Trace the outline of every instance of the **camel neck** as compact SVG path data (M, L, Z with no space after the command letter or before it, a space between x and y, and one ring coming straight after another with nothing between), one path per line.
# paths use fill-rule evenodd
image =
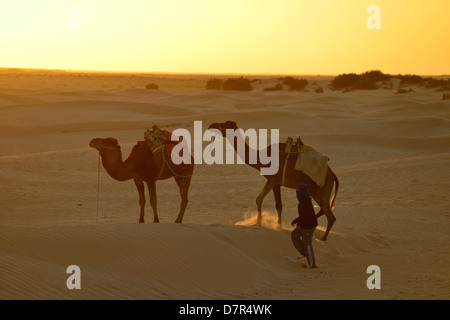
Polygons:
M242 151L238 149L240 145L244 145L244 157L241 157L245 164L246 164L255 169L259 171L262 165L259 161L258 156L258 150L252 149L247 142L242 134L241 130L240 129L236 127L235 131L235 135L231 138L227 136L226 137L233 146L234 149L238 155L238 158ZM251 154L253 154L254 155L256 159L251 159Z
M123 162L122 157L122 153L120 149L115 150L111 149L103 150L100 154L102 164L105 169L110 176L114 179L120 181L124 181L132 179L132 174L128 167L127 162Z

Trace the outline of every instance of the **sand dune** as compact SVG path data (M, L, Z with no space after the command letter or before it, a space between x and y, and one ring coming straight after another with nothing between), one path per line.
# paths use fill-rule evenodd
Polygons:
M322 246L317 239L318 257L329 264L308 273L301 268L301 264L292 264L282 254L292 254L288 232L256 228L219 225L133 224L115 224L95 226L69 226L34 228L2 228L1 244L9 249L2 253L2 262L6 271L2 276L2 298L49 299L106 299L111 298L136 299L216 299L277 298L278 293L286 297L296 298L294 291L299 294L299 286L305 285L301 279L312 281L318 277L331 277L333 272L330 263L338 257L357 255L391 247L390 242L381 237L369 236L350 240L343 236L333 233L333 243L328 246ZM79 265L82 271L82 291L69 291L66 287L66 267L73 264ZM310 298L306 292L299 297Z
M382 299L448 299L450 283L448 246L450 171L450 103L441 99L441 93L419 88L409 95L395 95L395 90L337 92L328 90L328 79L316 78L306 92L262 92L271 81L264 82L253 92L206 91L199 86L206 77L160 78L161 90L151 92L136 84L127 86L127 77L101 75L84 79L77 75L48 76L33 89L29 84L40 79L38 74L1 84L0 100L0 299ZM327 242L319 241L327 221L321 217L314 241L318 269L306 270L300 262L291 264L284 256L296 254L290 239L290 222L297 216L297 202L293 190L282 189L283 229L274 228L275 212L273 196L265 198L263 227L255 227L255 200L266 180L247 165L197 165L189 193L189 203L183 225L173 224L179 209L178 189L173 179L157 182L157 189L160 224L152 224L150 205L146 207L146 224L138 224L138 198L133 182L119 182L110 178L102 168L98 177L98 153L87 146L91 138L112 136L119 140L125 158L146 129L156 124L168 129L185 128L192 132L195 120L203 120L204 130L211 122L235 120L241 128L279 128L281 140L300 135L304 141L330 157L330 165L341 180L335 211L337 221ZM68 290L66 268L74 263L82 269L82 290ZM382 290L368 290L366 268L371 265L381 266ZM321 95L313 91L318 85L326 90Z

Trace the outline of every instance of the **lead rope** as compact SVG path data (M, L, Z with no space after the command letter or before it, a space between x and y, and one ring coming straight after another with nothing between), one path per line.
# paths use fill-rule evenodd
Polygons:
M98 171L97 188L97 211L96 224L98 224L99 208L99 195L100 179L100 155L99 153L98 162Z

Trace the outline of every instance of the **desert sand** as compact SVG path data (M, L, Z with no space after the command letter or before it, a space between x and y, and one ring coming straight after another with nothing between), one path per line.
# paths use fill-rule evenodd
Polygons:
M207 76L183 75L130 75L2 70L0 81L0 299L380 299L450 299L449 207L450 193L450 101L442 101L442 92L419 88L410 93L395 95L395 89L343 92L328 90L329 77L307 77L309 84L305 92L262 92L274 81L267 77L250 92L229 92L203 89ZM139 213L138 196L133 181L115 182L102 167L98 176L98 151L88 148L89 140L98 137L113 137L119 139L125 159L137 140L142 140L144 131L155 124L169 130L183 127L191 131L195 120L203 121L205 128L212 122L235 120L241 128L278 128L282 142L288 137L302 135L303 142L330 156L329 164L341 180L334 213L337 220L326 242L320 240L326 226L326 218L321 216L313 243L318 269L305 269L301 262L291 263L284 257L297 255L290 239L291 221L298 215L295 190L282 188L283 210L283 228L274 227L276 212L272 193L267 196L263 205L264 218L262 227L253 226L256 212L255 200L266 180L247 165L196 165L183 224L174 224L180 203L177 187L173 179L156 182L160 223L153 225L151 207L146 205L146 224L138 224ZM77 264L81 271L81 290L68 290L66 268ZM369 265L378 265L381 271L381 289L369 290L366 285ZM159 90L145 90L145 84L153 82L161 86ZM313 90L319 86L325 90L320 95Z

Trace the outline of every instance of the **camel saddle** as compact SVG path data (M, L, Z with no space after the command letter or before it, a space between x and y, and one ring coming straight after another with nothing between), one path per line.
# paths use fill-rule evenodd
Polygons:
M166 130L162 130L155 125L154 125L151 130L149 129L144 133L144 137L150 150L155 157L159 153L162 158L163 162L160 168L159 174L157 178L158 181L163 172L165 165L167 165L172 174L183 177L183 172L188 166L183 163L176 165L176 172L175 169L170 167L166 159L170 159L172 150L179 141L183 141L182 137L176 136L178 140L172 140L172 133Z
M300 137L297 138L297 143L293 143L292 137L288 137L286 142L286 146L284 151L287 155L286 161L283 174L283 180L285 173L287 160L291 155L297 157L295 165L295 169L301 171L307 175L321 188L324 184L328 169L328 162L330 159L328 156L316 151L313 147L302 144ZM293 146L297 147L291 150Z
M162 151L162 147L164 149L166 144L174 144L175 142L171 140L172 133L168 131L164 130L161 130L158 126L154 125L151 130L149 129L144 133L144 137L146 140L149 147L153 154L155 154Z

